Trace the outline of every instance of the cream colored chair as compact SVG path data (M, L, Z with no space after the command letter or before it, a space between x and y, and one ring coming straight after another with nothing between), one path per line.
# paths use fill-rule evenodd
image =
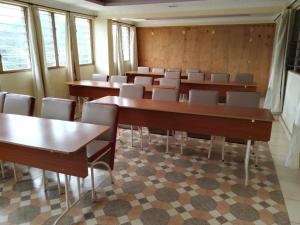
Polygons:
M95 81L100 81L107 82L108 78L108 76L103 74L93 74L92 76L92 80Z
M191 72L189 73L188 74L188 80L195 81L203 81L204 79L204 74L202 73L195 72Z
M167 71L170 72L179 72L180 74L181 70L180 68L168 68Z
M175 87L173 88L179 89L180 83L180 79L166 78L160 78L159 83L160 86Z
M151 77L140 76L136 76L134 79L134 84L147 85L152 85L153 78Z
M242 83L246 84L253 83L254 79L253 74L244 73L241 73L237 74L235 78L235 82Z
M92 199L95 200L96 198L95 184L94 173L94 167L98 165L102 165L106 167L110 175L111 183L113 183L113 179L112 172L114 165L115 150L116 142L116 138L118 119L118 112L119 110L117 105L105 104L96 103L90 102L86 102L83 107L81 122L109 126L110 128L108 131L101 135L86 146L88 164L90 168L91 177L92 195ZM107 162L103 159L109 156L109 162Z
M0 92L0 113L4 112L3 111L3 108L6 94L8 93L6 92Z
M200 70L198 69L194 69L190 68L186 70L186 74L191 73L200 73Z
M171 71L167 71L167 73L166 71L164 77L167 78L180 79L180 72Z
M152 94L152 100L157 101L167 101L174 102L178 101L178 90L168 89L158 88L154 88ZM148 128L149 132L149 142L151 142L151 134L155 134L166 135L166 153L168 153L169 149L169 139L170 131L168 130L166 131L162 129L156 128ZM175 120L174 122L176 122Z
M143 73L148 73L150 71L149 67L138 67L137 70L138 72Z
M159 74L164 74L165 73L165 69L163 68L152 68L152 73Z
M137 99L142 99L144 95L144 86L139 84L123 84L120 89L119 96L121 97ZM131 144L133 147L133 130L134 128L131 124L130 127L127 125L122 124L118 127L126 129L130 128L131 130ZM140 136L140 144L141 148L143 148L142 133L142 127L138 127L137 129L139 130Z
M123 76L113 75L114 76L110 76L110 82L113 83L121 83L119 84L127 83L127 76Z
M211 81L214 82L219 83L217 82L224 83L228 83L229 81L230 75L228 74L218 73L215 73L211 74Z
M210 105L217 105L219 100L219 95L218 91L197 90L190 90L189 93L189 104L193 104ZM193 138L203 139L206 140L210 140L210 147L208 153L208 159L210 159L213 143L214 137L210 135L202 134L188 133L187 136Z
M72 100L66 99L54 98L48 97L42 99L41 114L41 118L52 119L68 121L72 121L74 120L75 112L76 102ZM45 170L43 170L43 172L44 190L47 191L48 187L48 182L46 176ZM61 193L59 172L55 174L57 175L58 187L59 193Z

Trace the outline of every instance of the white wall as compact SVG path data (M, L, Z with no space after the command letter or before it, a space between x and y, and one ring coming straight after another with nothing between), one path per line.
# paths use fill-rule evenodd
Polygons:
M33 95L34 93L33 88L32 75L31 70L27 72L10 73L6 74L0 74L0 90L3 91L16 93L20 94Z
M284 106L283 111L281 116L287 127L290 133L292 132L293 125L296 115L296 113L297 107L300 101L300 74L294 73L296 72L289 71L287 80L286 91L284 102Z

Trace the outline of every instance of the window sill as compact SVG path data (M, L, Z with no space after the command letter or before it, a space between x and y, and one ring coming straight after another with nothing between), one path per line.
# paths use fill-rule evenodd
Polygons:
M87 64L79 64L79 66L90 66L94 65L94 63L91 63Z
M61 66L55 67L57 66L53 67L48 67L48 70L61 69L63 69L67 67L65 66Z
M16 73L27 72L32 71L31 67L30 69L15 70L6 71L2 71L1 70L0 75L7 74Z

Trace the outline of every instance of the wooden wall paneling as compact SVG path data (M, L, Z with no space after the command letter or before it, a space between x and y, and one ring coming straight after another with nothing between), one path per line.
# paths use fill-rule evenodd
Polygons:
M167 65L168 61L168 51L167 51L169 43L169 33L167 29L163 28L156 28L152 30L153 32L153 37L152 35L153 42L152 57L153 61L152 62L151 67L164 67Z
M185 43L184 45L185 39L185 29L182 27L170 27L168 28L167 28L169 32L169 36L168 40L169 40L167 51L168 50L167 62L168 61L166 68L170 67L181 68L182 68L183 64L183 59L184 51Z
M199 68L200 58L199 50L201 45L201 41L199 40L201 37L200 30L196 27L189 27L191 28L186 28L185 41L185 48L184 46L185 51L183 61L183 67L182 69L184 73L188 68Z

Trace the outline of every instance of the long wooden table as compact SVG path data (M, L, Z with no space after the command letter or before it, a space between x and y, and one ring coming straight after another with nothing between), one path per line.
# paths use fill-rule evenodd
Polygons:
M130 71L125 73L128 78L128 82L134 82L134 78L137 76L141 76L152 77L153 79L153 81L158 78L163 78L164 76L164 74L149 72L142 72L134 71ZM187 78L187 76L185 75L181 75L182 78Z
M257 109L236 107L232 107L221 105L197 105L185 103L173 102L155 101L147 99L132 99L112 96L108 96L103 98L94 101L94 102L116 104L120 107L119 119L119 123L140 126L170 130L186 131L186 132L228 137L248 140L247 143L247 149L245 157L245 184L248 185L248 169L250 149L252 140L259 141L270 141L273 117L271 111L264 109Z
M88 168L87 155L85 146L97 137L109 129L109 127L105 126L74 122L56 120L44 119L40 118L0 113L0 160L2 160L26 165L42 169L65 174L66 185L65 183L66 194L67 210L57 219L56 223L71 209L68 193L69 187L67 175L85 178L88 174ZM79 197L80 195L80 188L78 187Z
M71 96L81 97L98 98L104 97L107 96L117 96L119 95L119 91L122 85L123 84L117 83L105 82L99 81L84 80L80 81L74 81L66 82L69 88L69 92ZM152 94L153 88L159 87L162 88L169 88L174 89L171 87L167 87L155 85L145 85L145 89L144 98L152 99Z

